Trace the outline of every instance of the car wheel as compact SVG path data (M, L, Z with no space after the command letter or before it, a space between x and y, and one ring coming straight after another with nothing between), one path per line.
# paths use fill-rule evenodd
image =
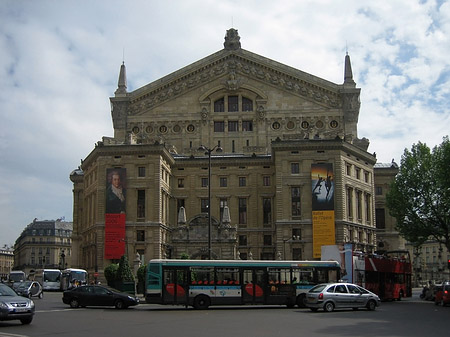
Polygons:
M328 312L332 312L333 311L335 306L334 305L332 302L327 302L326 304L325 302L324 308L323 306L324 311Z
M41 292L38 297L40 298L38 299L42 299L43 297L43 292Z
M202 295L198 295L194 300L194 301L193 305L195 309L202 310L208 309L208 308L210 304L210 299L206 296Z
M79 303L78 299L74 298L73 297L70 301L70 303L69 303L71 308L77 308L79 307Z
M370 312L371 311L375 310L376 306L376 302L372 300L370 300L367 304L367 308Z
M31 323L33 319L33 317L29 317L25 318L21 318L20 320L23 325L27 325Z
M115 303L115 308L120 310L121 309L125 309L126 307L123 301L121 300L117 300Z
M306 298L305 294L300 294L297 298L296 303L299 308L305 308L306 306Z

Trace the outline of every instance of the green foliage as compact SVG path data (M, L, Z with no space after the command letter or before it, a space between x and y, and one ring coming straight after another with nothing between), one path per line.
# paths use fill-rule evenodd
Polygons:
M181 253L181 255L180 259L189 259L190 258L189 254L188 254L184 252L185 253Z
M405 150L402 157L399 171L386 196L386 202L391 215L397 219L397 228L402 236L417 247L430 238L442 243L450 252L450 143L447 135L439 146L434 147L432 151L424 143L413 144L411 151Z
M145 283L146 269L146 265L142 265L137 271L137 274L138 282L143 284Z
M119 266L118 264L111 264L104 268L104 274L108 285L114 285L114 283L117 278L117 273Z
M117 275L116 281L127 282L134 281L134 277L132 272L130 268L127 256L123 255L120 260L119 262L119 266L117 271Z

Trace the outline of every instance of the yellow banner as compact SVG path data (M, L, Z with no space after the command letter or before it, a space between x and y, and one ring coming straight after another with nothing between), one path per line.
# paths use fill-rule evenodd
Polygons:
M334 210L325 210L321 211L312 211L313 233L313 258L321 258L321 247L324 245L335 245L335 217Z

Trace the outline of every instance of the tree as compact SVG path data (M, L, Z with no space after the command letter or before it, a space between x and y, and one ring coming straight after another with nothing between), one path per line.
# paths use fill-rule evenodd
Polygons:
M431 150L423 143L413 144L411 151L405 150L402 156L400 168L386 196L386 203L391 215L397 219L397 228L402 236L414 245L419 246L431 238L444 245L450 253L450 143L447 135L441 144Z
M130 268L127 256L123 255L120 260L119 262L119 266L117 272L117 280L121 282L130 282L134 281L134 277L132 272Z
M120 265L116 264L113 263L104 268L104 273L105 277L109 286L114 286L117 278L117 273L119 266Z

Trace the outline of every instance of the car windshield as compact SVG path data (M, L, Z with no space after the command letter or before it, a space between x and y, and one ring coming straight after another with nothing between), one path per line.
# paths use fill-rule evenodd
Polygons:
M323 290L326 286L326 284L320 284L314 287L309 290L310 293L319 293L323 291Z
M29 281L25 282L22 282L17 285L17 288L28 288L31 284L31 282Z
M17 296L17 294L9 287L5 285L0 284L0 296Z

